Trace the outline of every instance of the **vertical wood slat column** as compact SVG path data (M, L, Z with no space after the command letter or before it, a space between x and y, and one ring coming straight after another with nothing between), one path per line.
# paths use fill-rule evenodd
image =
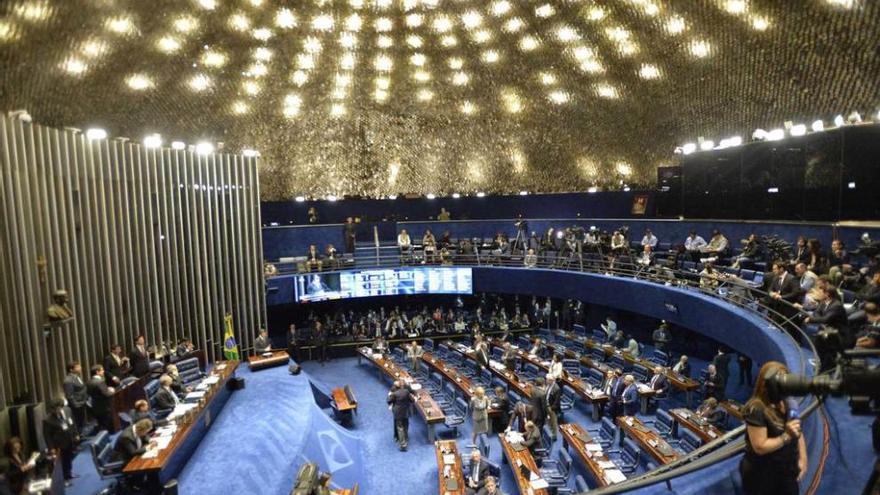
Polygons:
M0 405L45 400L59 393L67 361L78 360L86 367L101 362L112 342L130 348L136 334L144 332L152 346L189 337L213 359L222 356L224 314L232 312L241 349L251 346L254 333L265 320L256 159L222 154L202 156L185 150L149 149L121 139L91 141L76 130L47 128L4 115L0 119L0 291ZM47 310L52 292L67 289L74 320L48 328Z

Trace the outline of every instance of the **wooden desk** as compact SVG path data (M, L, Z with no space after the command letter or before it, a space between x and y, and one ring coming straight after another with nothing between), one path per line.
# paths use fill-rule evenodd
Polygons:
M716 439L721 437L724 433L715 426L708 423L702 424L696 420L696 413L690 410L683 408L670 409L670 415L675 419L676 423L682 425L697 435L701 439L703 443L708 443Z
M148 458L138 456L129 461L122 471L126 474L158 473L159 481L163 483L177 475L188 459L189 455L210 427L214 416L218 414L229 397L230 393L226 386L239 364L239 361L226 361L216 365L210 376L219 376L219 381L207 389L204 398L193 411L189 420L186 416L175 418L178 426L173 438L165 449L160 450L156 457ZM225 363L222 371L216 368Z
M144 387L149 381L153 379L152 374L149 373L142 377L122 388L117 388L110 401L111 415L111 419L114 427L114 431L119 431L122 426L119 414L124 413L128 414L134 407L135 402L142 399L148 399Z
M656 431L645 426L637 417L622 416L617 419L618 426L621 428L621 434L626 434L634 441L641 446L643 450L649 453L659 464L664 465L669 463L680 457L680 453L674 450ZM660 450L663 446L668 447L670 454L666 455Z
M600 390L593 391L592 386L580 378L568 374L563 370L563 374L558 381L560 386L567 385L577 393L579 397L591 404L592 414L592 419L597 422L600 418L601 406L609 401L610 397ZM527 351L521 349L511 344L511 347L519 358L536 366L546 372L549 371L549 367L536 356L529 355ZM492 344L496 347L503 348L500 341L495 340Z
M731 416L735 418L740 421L743 421L743 414L742 412L743 404L740 403L731 399L720 401L719 405Z
M489 368L492 373L500 378L504 381L520 395L524 400L528 400L531 394L531 384L520 379L515 373L508 370L498 361L491 360ZM461 354L467 358L476 361L476 357L474 352L462 344L449 341L445 344L451 349Z
M462 461L455 440L441 440L435 442L435 453L438 469L439 495L465 495L466 491L465 482L462 467ZM455 459L454 464L448 465L444 462L444 454L450 455L454 455ZM457 484L457 489L452 490L447 488L447 480L455 480Z
M475 385L471 379L429 352L423 352L421 358L427 365L441 374L448 381L456 385L469 402L474 394L476 389L480 385ZM500 410L489 407L488 414L494 416L500 414Z
M271 356L263 356L262 354L250 356L248 358L248 366L251 371L255 371L283 365L289 362L289 356L286 350L271 350Z
M612 462L604 452L597 452L589 453L585 445L597 443L593 441L587 442L578 437L581 436L591 437L580 425L573 423L559 425L563 440L563 447L574 451L582 461L598 487L603 487L612 484L605 478L605 470L598 464L601 462Z
M375 365L393 380L400 380L406 383L419 385L419 390L414 390L413 394L416 398L415 407L426 423L428 439L432 443L435 439L435 424L445 422L445 414L442 409L432 397L428 391L404 369L400 367L390 359L382 355L375 358L370 347L361 347L357 350L359 357L359 362L361 357L365 358Z
M501 434L498 437L503 449L507 462L510 467L519 489L519 494L528 494L531 486L528 476L524 476L519 467L520 462L534 472L540 474L537 464L528 448L517 451L515 450L510 443L506 440L505 435ZM549 491L546 489L533 490L534 495L549 495Z
M332 389L331 394L332 398L336 405L336 409L341 412L348 411L357 411L357 402L350 401L347 394L345 392L344 388L340 387Z
M559 330L554 333L568 339L582 343L586 349L590 349L597 348L602 349L606 357L616 354L620 355L626 362L635 365L637 364L645 368L650 372L659 365L643 358L637 358L626 352L621 352L609 344L602 344L589 338L578 335L572 332L567 332ZM673 372L671 368L663 367L663 371L671 386L682 391L686 394L687 407L692 407L692 393L700 387L699 382L690 378ZM602 368L596 366L592 366L598 369L602 370ZM593 363L592 358L588 362ZM606 368L603 372L608 372ZM607 364L602 363L607 367Z

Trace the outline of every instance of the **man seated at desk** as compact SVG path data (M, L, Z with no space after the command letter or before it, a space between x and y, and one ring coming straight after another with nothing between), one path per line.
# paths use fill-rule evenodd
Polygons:
M383 336L377 336L372 345L372 352L380 354L386 354L388 350L388 345Z
M259 355L264 353L271 352L272 345L270 340L268 336L268 332L266 328L260 328L259 336L255 339L254 344L255 353Z
M485 487L486 479L489 474L489 466L487 462L481 458L480 450L476 448L472 450L470 459L467 465L468 469L468 473L465 479L468 495L476 494Z
M688 358L686 355L682 355L677 363L672 368L673 372L685 377L690 377L690 372L691 370L690 365L688 362Z
M178 397L171 388L173 380L169 375L165 374L159 378L160 388L156 393L154 398L157 409L168 410L173 410L178 405L180 401Z
M486 482L485 487L478 492L477 491L477 495L506 495L501 491L500 484L496 478L492 476L486 476Z
M715 365L711 364L707 368L708 373L703 383L704 390L704 394L706 397L723 398L725 385L723 376L718 372Z
M172 379L171 389L178 397L182 397L192 391L192 387L185 386L179 374L178 367L174 364L168 364L165 369L166 374Z
M721 429L724 423L724 411L719 407L717 399L713 397L708 397L696 411L696 417L706 419L709 424Z
M121 432L114 445L114 451L116 460L121 461L124 465L131 461L132 459L155 449L157 445L155 441L150 441L148 435L153 427L152 421L148 419L143 419L127 427ZM146 475L130 476L128 480L130 487L136 490L142 490L148 483L148 478Z
M154 427L160 427L168 424L168 421L164 419L158 419L155 413L151 409L148 401L143 399L135 401L134 408L130 413L130 418L132 425L144 419L150 419Z

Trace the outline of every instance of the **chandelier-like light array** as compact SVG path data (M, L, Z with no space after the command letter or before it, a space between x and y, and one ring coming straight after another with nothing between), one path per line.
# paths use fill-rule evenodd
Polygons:
M176 135L194 142L208 137L228 150L259 149L265 199L359 195L386 197L404 193L559 191L653 183L655 167L670 162L669 150L692 135L740 135L775 118L826 113L840 106L870 110L877 105L876 84L858 80L880 71L877 58L857 55L875 50L868 35L880 21L877 3L848 0L760 3L743 0L676 2L668 0L544 0L523 3L506 0L308 0L294 3L278 0L184 0L155 6L152 2L95 2L88 0L12 0L0 22L0 53L3 109L27 108L40 122L84 126L99 123L113 135Z

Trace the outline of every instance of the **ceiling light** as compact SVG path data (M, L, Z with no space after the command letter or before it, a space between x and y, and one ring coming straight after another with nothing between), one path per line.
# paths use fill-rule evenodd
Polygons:
M377 38L377 46L381 48L388 48L392 46L393 42L392 38L382 35Z
M70 57L62 65L62 69L70 74L75 75L79 75L85 72L89 68L86 64L77 58Z
M780 128L775 128L777 129L773 129L766 134L766 140L771 141L776 141L784 139L785 135L785 130Z
M573 28L569 26L560 26L556 32L557 39L561 42L566 43L574 41L580 40L581 38L577 31Z
M406 25L413 28L421 26L423 22L423 18L421 14L414 13L406 16L405 21Z
M197 154L202 155L208 155L214 152L214 147L212 143L206 142L201 142L196 145L195 150Z
M420 101L424 102L429 101L433 98L433 93L429 90L425 89L421 89L417 94L417 99Z
M640 69L639 72L640 77L647 80L651 80L659 78L660 74L659 69L655 65L649 64L643 64Z
M374 98L377 102L382 103L388 100L388 93L385 89L377 88L374 92Z
M453 47L457 45L457 38L454 36L450 35L446 35L441 38L441 45L448 48Z
M311 25L313 30L320 31L329 31L333 29L334 23L333 17L329 15L325 14L321 14L313 18Z
M265 47L259 47L254 50L253 57L257 60L263 61L267 61L271 59L272 55L272 51Z
M340 45L345 48L352 48L357 45L357 38L351 32L345 32L340 35L339 42Z
M495 16L502 16L506 14L510 11L511 7L510 3L506 0L498 0L500 1L493 2L491 6L491 13Z
M208 10L212 10L216 8L217 5L216 0L198 0L199 5L203 8Z
M521 196L526 196L530 193L527 191L520 191L519 194Z
M385 90L387 90L390 86L390 79L382 77L380 78L375 79L375 86L380 89Z
M255 77L263 77L268 73L268 69L266 65L258 62L251 65L248 71L249 74Z
M477 108L472 102L468 101L463 101L460 107L460 112L466 115L470 115L476 112ZM453 195L454 198L458 196Z
M505 23L503 28L506 32L513 33L520 31L524 27L524 23L521 19L517 18L512 18Z
M392 0L373 0L373 2L376 8L381 10L386 8L390 6L392 4Z
M305 201L305 197L301 196L296 196L295 199L296 202L300 202L300 203Z
M458 70L462 68L463 66L463 60L457 57L453 57L448 60L448 64L450 68L454 70Z
M360 16L356 14L352 14L346 18L345 25L345 30L353 32L358 32L362 28L363 22Z
M414 53L410 58L410 60L411 64L420 67L424 65L427 59L424 54L420 53Z
M600 97L610 99L614 99L618 98L618 93L616 89L612 86L608 84L600 84L595 87L596 92Z
M375 21L374 25L376 31L381 32L387 32L393 30L393 23L391 19L387 18L380 18Z
M86 131L86 138L89 140L99 140L107 138L107 134L106 130L99 128L91 128Z
M427 199L432 200L436 198L436 196L434 194L430 193L426 195L426 197Z
M478 12L474 10L470 10L462 15L462 22L466 29L471 29L476 28L482 24L482 16Z
M860 113L856 111L852 111L847 118L847 122L851 124L857 124L862 123L862 119Z
M686 24L683 18L677 17L671 17L667 22L665 27L667 31L671 34L678 34L686 30Z
M144 147L149 148L159 148L162 144L162 140L160 134L152 134L145 137L143 141Z
M326 197L327 201L334 202L338 200L337 196L333 195L329 195Z
M811 125L811 130L814 132L820 132L824 130L824 123L820 118L819 120L815 120Z
M482 53L481 58L483 62L491 64L496 62L499 60L500 56L498 52L494 50L487 50Z
M92 58L98 57L104 54L107 50L107 44L101 40L97 39L93 40L89 40L82 45L81 52L86 56Z
M711 53L711 46L708 42L700 40L695 40L690 45L690 50L692 55L698 58L703 58L707 56Z
M344 54L340 60L340 65L343 69L347 70L351 70L354 68L356 59L354 54L349 52L349 53Z
M275 19L275 25L280 28L285 29L289 29L295 27L297 24L297 20L295 15L290 9L286 8L280 8L276 14Z
M440 15L435 17L432 24L434 30L439 33L444 33L449 31L452 27L452 22L450 18L445 15Z
M479 44L485 43L491 39L491 34L488 30L482 29L475 32L472 37L474 41Z
M834 119L833 121L836 127L840 127L844 125L845 124L845 120L843 116L841 115L837 115Z
M802 136L806 134L807 130L806 125L802 124L798 124L792 126L789 131L791 136Z
M542 18L546 18L551 16L556 12L552 5L548 4L543 4L535 9L535 16Z
M181 33L188 33L196 29L198 25L198 21L194 18L188 15L184 15L174 20L173 25L175 30Z
M177 39L170 37L164 37L158 40L157 45L160 51L167 53L173 53L177 51L180 47L180 43Z
M297 56L297 67L302 70L309 70L314 68L315 64L314 57L306 53L302 53Z
M701 140L699 146L701 151L708 151L713 149L714 147L714 141L712 140Z
M597 21L602 20L605 16L605 12L601 7L595 6L590 9L587 13L587 18L592 21Z
M249 106L246 102L239 100L233 102L231 109L233 114L240 115L246 114L249 110Z
M417 70L413 75L413 77L416 81L423 82L430 80L430 75L428 72L421 70Z
M123 17L116 17L108 19L105 24L105 25L109 31L119 34L130 34L134 29L133 23L129 17L121 16Z
M525 35L520 41L519 45L522 51L531 51L538 47L538 40L534 37L530 35Z
M458 199L462 196L458 193L453 193L451 198Z
M262 26L261 28L256 29L252 32L252 36L256 39L262 41L266 41L271 38L273 34L271 30Z
M207 66L212 67L221 67L225 64L226 60L226 56L222 53L210 50L205 52L202 56L202 63Z
M688 155L696 151L697 147L698 146L694 143L687 143L683 145L681 149L683 154Z
M727 12L733 14L740 14L745 13L747 9L747 5L745 0L726 0L724 7Z
M333 117L340 117L346 114L346 109L344 105L340 103L334 103L331 107L330 115Z
M466 85L469 81L469 76L464 72L456 72L452 78L452 83L457 86Z
M825 0L825 2L835 7L847 8L847 9L851 8L855 5L857 0Z
M253 149L243 149L242 152L243 156L246 157L251 158L259 156L259 152Z
M393 195L388 195L388 199L391 200L395 200L397 199L397 195L391 194Z
M302 87L308 80L308 75L305 71L301 70L296 70L291 77L292 82L297 86Z
M375 69L380 71L387 72L391 70L393 66L391 58L384 54L380 54L375 58L374 65Z
M151 79L147 76L143 74L134 74L129 76L126 80L126 84L132 89L138 91L148 89L153 87L153 83Z
M407 37L406 41L409 46L413 48L420 48L423 44L422 40L419 36L415 35L411 35Z
M476 196L481 198L484 197L485 197L485 193L483 192L477 192Z
M230 16L228 23L230 27L234 30L240 31L244 31L248 30L250 26L250 22L249 18L245 15L241 13L237 13Z
M588 194L589 193L592 194L597 192L598 190L599 189L595 186L592 186L587 189ZM562 234L561 230L558 234Z
M758 141L762 141L766 139L768 132L763 129L759 128L754 131L752 135L752 139Z
M542 72L540 75L540 80L543 85L552 85L556 83L556 78L553 73L547 72Z
M171 144L171 148L178 151L183 150L186 148L186 144L184 142L180 141L173 141Z
M751 22L752 28L758 31L764 31L769 28L770 23L767 19L763 17L756 16L751 18Z
M567 92L561 91L554 91L549 93L548 97L550 101L556 104L563 104L569 102L569 96Z

